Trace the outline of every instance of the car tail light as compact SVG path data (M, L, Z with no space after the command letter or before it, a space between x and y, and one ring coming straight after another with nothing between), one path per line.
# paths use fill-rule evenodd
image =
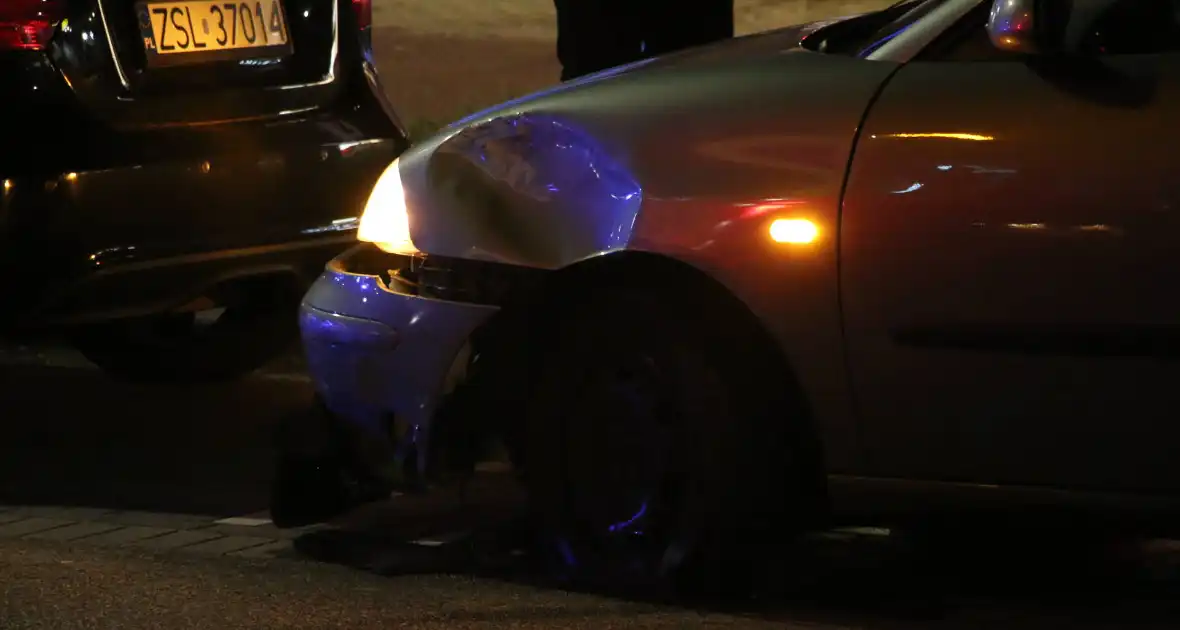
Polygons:
M352 6L357 20L358 28L362 30L371 27L372 15L372 5L371 0L351 0Z
M65 6L64 0L0 0L0 50L40 50L45 48L53 34L54 27L64 16Z

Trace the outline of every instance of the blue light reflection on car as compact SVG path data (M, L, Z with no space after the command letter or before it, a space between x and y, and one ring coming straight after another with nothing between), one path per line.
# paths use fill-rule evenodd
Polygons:
M642 518L646 514L648 507L648 503L645 501L640 507L636 513L626 520L609 526L608 531L612 533L623 531L628 531L631 526Z
M915 182L906 188L898 190L892 191L893 194L905 194L909 193L914 192L922 188L924 184L920 182Z
M542 267L559 267L593 255L624 249L629 242L642 199L642 189L627 167L590 133L571 124L556 115L521 114L494 119L465 129L443 142L436 155L474 167L479 176L464 176L461 186L489 190L489 195L472 195L463 215L469 223L464 233L477 239L476 249L510 261L526 260ZM445 250L448 244L433 241L437 231L457 232L453 223L433 228L431 216L418 215L420 246L433 251ZM507 196L491 213L484 207L489 197ZM456 166L447 166L448 171L458 173Z

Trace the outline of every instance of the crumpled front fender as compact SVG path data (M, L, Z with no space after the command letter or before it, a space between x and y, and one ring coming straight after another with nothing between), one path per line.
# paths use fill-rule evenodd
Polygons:
M642 202L642 189L628 168L588 133L555 115L525 113L493 119L433 140L402 157L401 166L413 241L420 250L434 255L490 261L554 270L595 255L626 249Z

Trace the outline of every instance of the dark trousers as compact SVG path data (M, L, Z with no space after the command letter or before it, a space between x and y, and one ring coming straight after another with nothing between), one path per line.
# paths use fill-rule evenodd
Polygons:
M732 37L734 31L733 0L554 0L557 13L558 42L557 53L562 66L562 81L650 57L662 55Z

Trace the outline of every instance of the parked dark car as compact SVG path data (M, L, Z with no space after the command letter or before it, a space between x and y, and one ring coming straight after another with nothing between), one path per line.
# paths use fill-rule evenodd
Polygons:
M1177 531L1180 347L1180 3L1170 0L906 0L882 11L763 34L615 69L474 115L411 148L380 178L361 221L358 246L331 263L302 306L303 341L327 423L318 471L344 472L356 485L314 484L311 451L285 458L275 503L276 521L297 522L405 487L424 488L468 470L480 440L503 440L525 483L538 542L567 573L608 566L658 577L695 576L714 586L729 583L716 570L746 564L770 543L836 517L912 518L962 509L991 511L1020 526L1039 513L1104 516L1119 525Z
M239 3L204 0L5 0L0 6L0 108L4 112L0 208L0 332L13 336L63 330L89 359L110 372L132 379L230 378L251 371L287 348L298 334L293 314L306 287L351 239L363 204L378 175L408 144L371 63L369 0L253 0Z

